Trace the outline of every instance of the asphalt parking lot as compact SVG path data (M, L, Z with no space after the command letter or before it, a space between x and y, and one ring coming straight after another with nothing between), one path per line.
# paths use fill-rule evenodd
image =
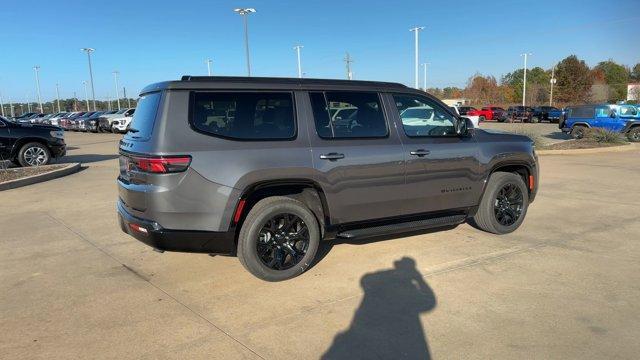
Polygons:
M640 227L640 166L637 161L640 151L617 153L541 157L541 189L521 229L507 236L494 236L464 225L451 229L375 241L344 241L323 244L320 261L302 276L282 283L265 283L248 274L235 258L173 253L158 254L120 231L115 214L118 135L68 133L69 152L64 161L84 163L85 169L74 175L0 193L0 334L0 357L9 359L70 358L224 358L304 359L401 358L636 358L640 350Z

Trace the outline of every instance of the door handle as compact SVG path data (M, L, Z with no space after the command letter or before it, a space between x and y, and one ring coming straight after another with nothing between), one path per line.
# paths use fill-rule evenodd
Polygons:
M346 156L343 154L333 152L331 153L325 154L321 154L319 159L334 161L340 159L342 159Z
M423 157L430 154L430 152L429 150L421 149L417 149L419 150L412 151L411 150L410 155L421 157Z

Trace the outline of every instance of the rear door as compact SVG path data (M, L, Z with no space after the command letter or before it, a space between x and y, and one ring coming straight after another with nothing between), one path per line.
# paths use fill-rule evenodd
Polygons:
M377 92L343 91L310 91L303 104L313 121L308 122L309 136L312 149L312 157L317 181L324 189L332 223L347 223L403 215L405 211L404 157L403 148L396 132L389 128L380 96ZM331 116L347 112L348 116Z
M455 125L458 119L450 113L438 102L425 96L413 94L391 94L388 99L396 106L393 116L402 142L406 159L406 209L412 213L422 213L464 208L475 206L482 190L482 181L479 173L478 148L473 137L461 137L456 134Z

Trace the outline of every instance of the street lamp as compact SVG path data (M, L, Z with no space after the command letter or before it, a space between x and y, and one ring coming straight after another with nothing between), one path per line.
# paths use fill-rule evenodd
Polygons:
M87 111L89 111L89 102L87 86L87 81L83 81L84 89L85 93L86 105Z
M208 76L211 76L212 75L211 66L213 62L213 60L209 59L206 60L206 61L208 73Z
M524 57L524 71L523 86L523 90L522 107L526 106L526 94L527 74L527 62L528 56L529 56L533 55L530 53L522 53L524 54L519 55Z
M59 89L59 85L60 84L56 83L56 95L57 101L58 113L62 112L61 111L60 102Z
M118 79L119 71L115 70L117 71L113 71L114 78L115 84L116 95L118 111L119 110L121 109L120 100L119 90Z
M550 100L549 105L552 106L553 106L553 88L557 81L555 77L555 70L556 66L554 64L554 66L552 69L552 73L550 81Z
M42 103L40 89L39 76L39 72L40 66L37 65L33 67L33 68L35 72L36 83L36 87L38 99L39 106L40 108L40 112L43 113L44 111Z
M423 30L426 27L419 27L417 26L408 30L415 33L415 66L414 87L419 90L419 48L418 50L419 44L419 31Z
M429 63L423 63L421 64L423 67L423 82L424 90L426 93L427 89L427 66L431 64Z
M2 95L0 92L0 104L1 114L4 118L5 115L4 106Z
M292 48L297 51L297 61L298 77L301 78L302 78L301 59L301 54L300 52L303 47L302 45L297 45Z
M81 51L83 51L87 53L88 58L88 62L90 79L92 95L93 107L94 111L96 111L96 106L95 93L93 77L92 70L91 57L91 53L95 51L95 49L91 48L82 48Z
M247 63L247 73L249 77L251 76L250 55L249 47L248 32L248 22L247 18L249 14L257 12L252 8L237 8L233 10L243 17L245 37L246 65Z

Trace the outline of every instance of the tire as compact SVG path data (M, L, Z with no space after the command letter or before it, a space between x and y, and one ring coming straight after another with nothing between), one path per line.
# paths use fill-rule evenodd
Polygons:
M238 239L237 255L241 263L251 274L265 281L280 281L289 279L300 275L311 265L317 251L321 235L318 222L313 213L303 203L291 198L278 196L264 199L255 204L249 212L242 226ZM301 250L298 246L304 241L300 241L291 247L291 241L287 242L288 237L278 237L277 232L269 229L279 230L285 227L285 222L280 228L280 223L277 219L282 216L290 216L297 217L307 229L306 250L301 258L296 261L290 251ZM285 260L289 258L291 267L275 269L278 265L277 258L281 258ZM275 262L273 266L268 265L265 259L271 257ZM259 254L258 247L262 247L263 255ZM295 233L285 232L289 236ZM284 244L289 244L286 251ZM268 245L279 243L279 245ZM279 253L280 257L275 256Z
M528 190L521 176L513 173L501 172L496 172L491 175L477 212L473 218L476 225L481 229L488 232L496 234L505 234L513 232L521 225L525 218L528 206ZM511 211L507 213L517 214L517 216L509 216L498 219L498 212L504 215L506 212L501 211L502 203L498 205L501 200L501 191L506 187L512 187L520 192L521 202L518 206L514 205L505 205L505 209L510 207ZM500 222L506 218L514 222L506 221Z
M632 142L640 142L640 126L637 126L633 128L627 133L627 138Z
M51 160L51 155L49 149L44 145L38 142L31 142L22 146L18 154L18 161L20 165L24 167L35 166L40 166L49 164Z
M574 125L570 133L573 138L577 140L577 139L581 139L584 138L587 127L580 125Z
M532 117L530 121L532 123L539 123L540 121L541 120L537 117Z
M487 120L486 119L484 116L480 116L479 118L479 122L483 122Z

